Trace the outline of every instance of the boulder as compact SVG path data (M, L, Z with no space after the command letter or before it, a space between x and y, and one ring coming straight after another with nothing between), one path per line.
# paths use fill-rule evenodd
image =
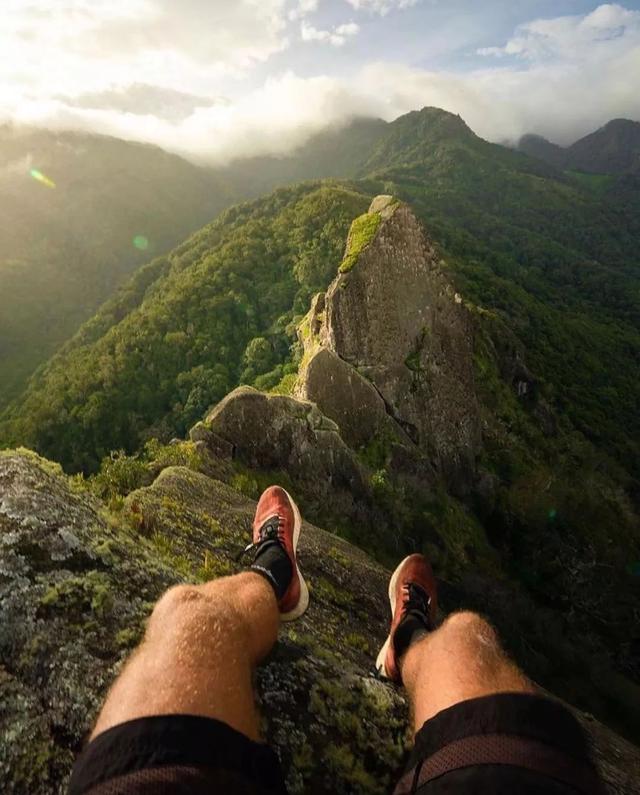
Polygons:
M346 445L340 434L337 424L322 413L315 404L284 395L267 395L249 387L239 387L228 395L211 411L206 420L207 427L222 439L233 445L235 460L250 468L271 473L284 472L302 494L312 515L324 508L322 515L332 514L354 521L370 522L371 489L366 472L351 449Z

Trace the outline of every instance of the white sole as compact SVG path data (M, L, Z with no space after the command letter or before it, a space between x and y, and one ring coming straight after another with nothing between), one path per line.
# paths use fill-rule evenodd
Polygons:
M410 555L409 555L397 566L390 580L388 592L391 609L392 620L395 613L396 599L396 588L399 575L401 569ZM376 662L376 669L378 673L386 678L390 678L385 666L387 652L391 643L391 635L389 635L379 652Z
M286 622L295 620L301 617L308 608L309 600L309 594L308 587L303 577L297 562L297 555L296 558L296 569L300 584L300 597L298 603L295 608L287 613L281 614L281 620ZM292 506L294 514L294 524L293 545L294 555L296 552L301 529L302 520L300 512L295 502L292 498L290 494L284 490Z

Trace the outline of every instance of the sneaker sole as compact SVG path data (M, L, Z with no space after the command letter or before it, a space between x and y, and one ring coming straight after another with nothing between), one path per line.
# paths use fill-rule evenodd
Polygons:
M410 556L402 560L393 573L389 585L388 592L391 609L392 621L395 614L396 598L396 590L397 582L401 569ZM388 649L391 643L391 635L389 635L379 652L376 662L376 669L378 673L386 678L390 678L386 669L385 664Z
M294 525L293 544L294 554L296 554L296 569L300 584L300 597L298 603L294 609L288 612L281 614L281 621L292 621L301 617L308 608L309 600L309 594L308 587L303 577L297 562L297 547L301 529L302 521L300 512L295 502L292 498L290 494L283 489L285 492L292 506L294 514Z

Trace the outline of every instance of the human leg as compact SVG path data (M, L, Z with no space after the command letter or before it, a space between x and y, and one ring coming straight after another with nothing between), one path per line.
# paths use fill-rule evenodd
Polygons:
M530 681L505 654L495 631L486 620L471 612L453 613L440 627L436 627L437 589L431 568L423 556L413 555L403 561L394 572L389 589L392 612L391 632L378 657L378 668L383 674L405 686L411 708L415 742L406 773L397 786L396 795L415 793L434 795L451 792L538 795L568 795L575 792L603 794L603 787L590 759L589 746L576 719L564 706L541 695Z
M145 636L109 692L87 748L76 762L70 785L72 795L149 792L149 788L158 793L229 791L251 795L284 792L284 784L275 753L259 741L259 723L253 695L253 671L275 643L280 621L297 619L308 606L308 590L297 565L296 548L302 521L296 505L284 490L273 486L263 494L257 506L252 543L244 552L252 551L255 556L248 572L199 585L183 585L172 588L158 601L149 620Z
M253 572L245 572L198 586L177 586L168 591L156 605L149 621L145 637L110 690L93 732L93 736L126 721L153 715L170 714L190 714L216 718L253 739L258 740L258 718L254 704L252 672L275 643L280 620L274 591L265 578Z
M458 612L449 616L439 628L410 645L400 662L401 676L412 706L414 732L418 731L426 721L442 710L466 700L503 692L535 692L535 687L507 656L502 647L495 631L485 619L472 612Z

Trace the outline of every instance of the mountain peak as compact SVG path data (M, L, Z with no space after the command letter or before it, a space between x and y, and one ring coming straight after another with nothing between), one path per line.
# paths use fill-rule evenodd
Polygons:
M616 130L632 130L636 131L640 130L640 122L624 118L617 118L610 121L601 128L609 131Z
M592 134L586 136L575 143L567 150L571 168L585 172L611 174L619 174L640 171L640 123L626 119L620 118L612 120Z
M539 135L530 133L523 136L518 143L517 148L520 151L532 157L537 158L562 169L566 155L565 150L558 145L553 143L546 138Z
M459 137L460 135L476 137L461 116L433 106L426 106L417 111L412 111L396 119L391 125L405 128L410 127L415 131L433 138L442 137Z
M568 148L563 148L536 134L526 134L520 140L517 148L526 154L545 161L561 169L603 174L619 174L640 172L640 122L634 121L624 118L617 118L611 120L595 131L577 141Z

